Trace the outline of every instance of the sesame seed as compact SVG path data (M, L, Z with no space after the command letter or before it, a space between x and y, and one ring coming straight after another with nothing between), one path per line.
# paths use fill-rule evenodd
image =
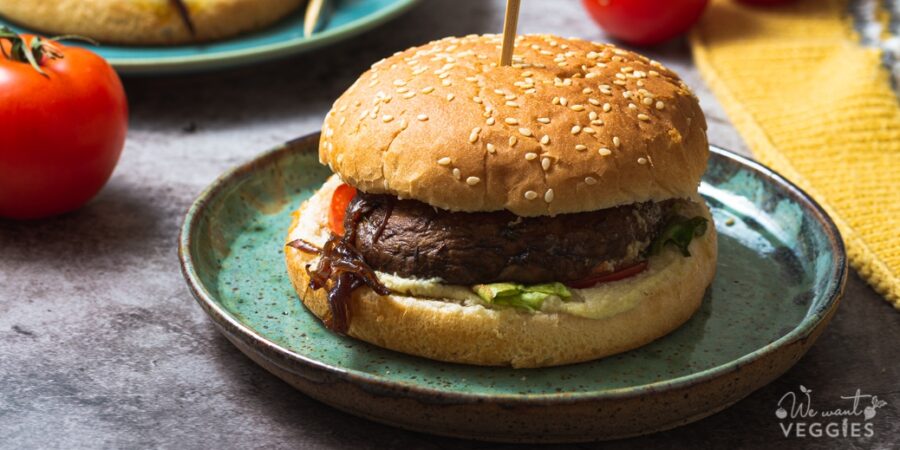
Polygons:
M448 87L452 85L452 81L448 79L444 79L446 80L442 80L442 85L446 87Z
M509 117L504 119L504 122L510 125L515 125L519 123L519 121L515 118L514 118Z
M625 86L627 83L625 81L621 80L614 80L613 83L620 86Z
M406 129L408 125L406 119L402 117L399 123L402 130L404 130Z
M601 119L595 119L597 120L593 120L589 123L592 125L600 126L604 125L604 121Z
M537 121L543 124L548 124L551 122L550 118L542 117L543 118L538 118Z
M455 167L452 171L452 174L454 178L458 180L461 179L461 173L460 169L456 168Z
M574 135L576 135L580 133L581 131L581 127L578 125L576 125L571 128L571 133Z
M514 94L511 93L504 96L505 100L514 100L518 97Z
M601 147L598 152L602 156L607 156L611 154L612 153L609 149L605 147Z
M550 203L554 200L554 193L553 188L549 189L545 192L544 197L545 202Z
M618 136L614 136L613 139L613 144L616 148L620 147L621 143L621 141L619 137Z
M642 113L637 115L638 119L644 121L649 121L650 119L651 118L647 115Z
M642 103L645 105L649 105L653 104L653 102L652 98L648 97L644 97L646 98L643 98Z
M530 129L526 128L522 127L524 128L519 128L519 133L523 135L524 136L529 137L533 135L532 131Z
M429 119L428 115L424 114L419 114L417 117L418 120L421 121L426 121Z
M405 99L408 99L414 97L416 94L416 92L409 92L401 96Z
M597 132L592 128L590 127L584 127L582 131L585 133L589 134L593 134Z
M492 117L488 117L486 121L487 125L494 125L495 121L496 120Z
M665 108L665 104L661 101L657 101L655 105L656 109L658 110L662 110Z
M481 129L480 127L475 127L472 131L469 137L469 141L470 143L474 143L478 140Z
M659 74L658 72L654 70L651 70L647 73L651 76L658 76Z
M509 101L508 100L505 104L510 107L519 107L519 104L515 102Z
M599 106L601 104L600 100L593 98L589 98L588 101L591 104L595 106Z
M546 171L550 169L551 163L551 162L550 158L546 158L546 157L542 159L541 164L543 170Z
M583 95L584 94L589 94L593 92L593 89L589 87L587 87L582 90Z
M394 80L393 84L396 86L404 86L407 84L406 81L398 79L396 80Z
M544 145L548 145L550 142L550 137L549 135L545 135L541 138L540 143Z
M610 103L604 103L602 107L602 108L604 112L608 112L611 111L612 108Z
M643 165L647 163L647 159L643 157L639 157L637 160L638 164L639 164Z
M533 200L537 198L538 196L537 192L529 190L524 193L524 197L528 200Z
M633 103L629 103L628 107L631 109L636 110L638 106Z
M551 102L553 105L557 105L560 104L560 98L558 97L554 97Z
M470 186L472 186L476 185L481 181L479 177L471 176L466 179L466 183Z
M518 140L516 136L510 136L509 139L509 145L510 147L514 147L517 144Z
M529 152L524 155L524 156L526 160L530 161L535 159L539 156L535 153L533 152Z
M577 104L572 106L569 108L575 111L582 111L586 108L583 105Z
M395 118L391 115L384 115L382 118L383 122L384 122L386 123L391 121Z
M598 182L597 181L595 178L588 176L589 177L585 177L584 182L588 185L594 185Z
M624 91L622 95L623 95L624 98L629 99L631 98L632 94L632 92L630 91Z
M447 101L452 101L455 97L455 95L451 93L449 93L446 97Z
M489 143L486 146L487 149L489 153L493 154L496 152L496 148L493 144Z
M587 149L587 146L586 146L582 144L577 144L575 147L575 149L579 151L583 151Z
M480 104L482 103L482 99L480 97L476 96L471 99L476 103Z
M560 99L559 101L562 106L567 106L568 102L568 100L564 97L560 97Z
M440 165L443 166L447 166L451 164L452 162L451 158L449 157L442 157L436 162Z
M589 120L593 121L598 119L598 115L595 111L591 111L589 114Z

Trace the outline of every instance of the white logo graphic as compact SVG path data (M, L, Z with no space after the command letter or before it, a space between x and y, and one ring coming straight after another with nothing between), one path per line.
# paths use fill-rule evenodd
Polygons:
M885 401L880 400L874 395L862 394L860 389L856 390L855 395L840 397L850 403L843 408L838 408L827 410L818 410L813 407L811 390L800 384L800 395L792 391L783 395L778 402L775 415L780 421L779 425L785 437L872 437L875 433L874 424L870 421L876 417L878 409L888 405Z

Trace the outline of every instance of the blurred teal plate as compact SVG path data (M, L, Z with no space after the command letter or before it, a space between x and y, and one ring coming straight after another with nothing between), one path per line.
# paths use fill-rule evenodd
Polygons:
M437 362L394 352L330 333L299 302L286 274L282 252L291 213L330 175L317 161L318 135L309 135L262 155L222 176L200 196L188 212L180 238L180 254L184 275L196 299L230 341L259 364L312 397L350 413L408 429L475 439L521 442L568 442L618 438L663 430L703 418L734 403L781 375L805 353L829 322L843 293L847 271L843 243L834 225L818 205L797 188L764 166L715 147L700 190L712 209L719 235L719 263L715 280L696 316L675 332L645 347L603 360L554 368L522 369L479 367Z
M90 48L108 60L121 75L153 75L198 72L246 65L280 58L326 46L362 33L386 22L411 8L419 0L336 0L336 7L325 28L308 38L303 37L304 7L272 26L260 31L246 34L226 40L203 44L174 46L126 46L104 45ZM8 25L21 32L29 32L26 28L18 27L0 17L0 25ZM75 42L68 45L80 45Z

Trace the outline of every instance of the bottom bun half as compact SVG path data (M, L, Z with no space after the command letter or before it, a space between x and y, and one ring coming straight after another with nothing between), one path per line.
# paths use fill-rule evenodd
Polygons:
M629 298L628 307L611 315L591 318L560 312L527 312L512 308L492 308L477 304L463 304L453 300L422 298L401 294L382 296L365 287L355 289L350 306L350 323L348 335L384 348L437 360L477 365L510 366L519 368L553 366L593 360L640 347L669 333L687 321L698 308L715 272L717 253L716 231L711 225L705 234L691 243L691 257L656 256L651 258L646 272L624 280L607 283L600 290L589 289L577 296L604 304L614 304L621 298ZM334 176L296 212L289 232L288 241L300 238L321 246L328 237L327 217L328 205L333 192L340 181ZM304 305L321 320L330 316L326 290L310 290L307 265L314 264L317 257L286 246L286 263L292 283ZM709 218L709 210L701 202L697 210Z

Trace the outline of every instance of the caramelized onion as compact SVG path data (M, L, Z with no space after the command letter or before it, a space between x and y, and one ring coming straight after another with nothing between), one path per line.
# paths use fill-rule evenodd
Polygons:
M379 295L389 295L390 291L378 279L374 271L365 261L353 244L355 237L356 224L367 205L360 202L349 210L345 220L349 222L345 228L347 232L343 237L332 234L321 249L313 244L301 239L294 240L286 245L305 253L321 256L316 267L307 266L307 271L310 277L309 287L314 290L328 289L328 302L331 318L323 321L328 328L339 333L346 333L351 319L349 305L354 289L366 285Z

